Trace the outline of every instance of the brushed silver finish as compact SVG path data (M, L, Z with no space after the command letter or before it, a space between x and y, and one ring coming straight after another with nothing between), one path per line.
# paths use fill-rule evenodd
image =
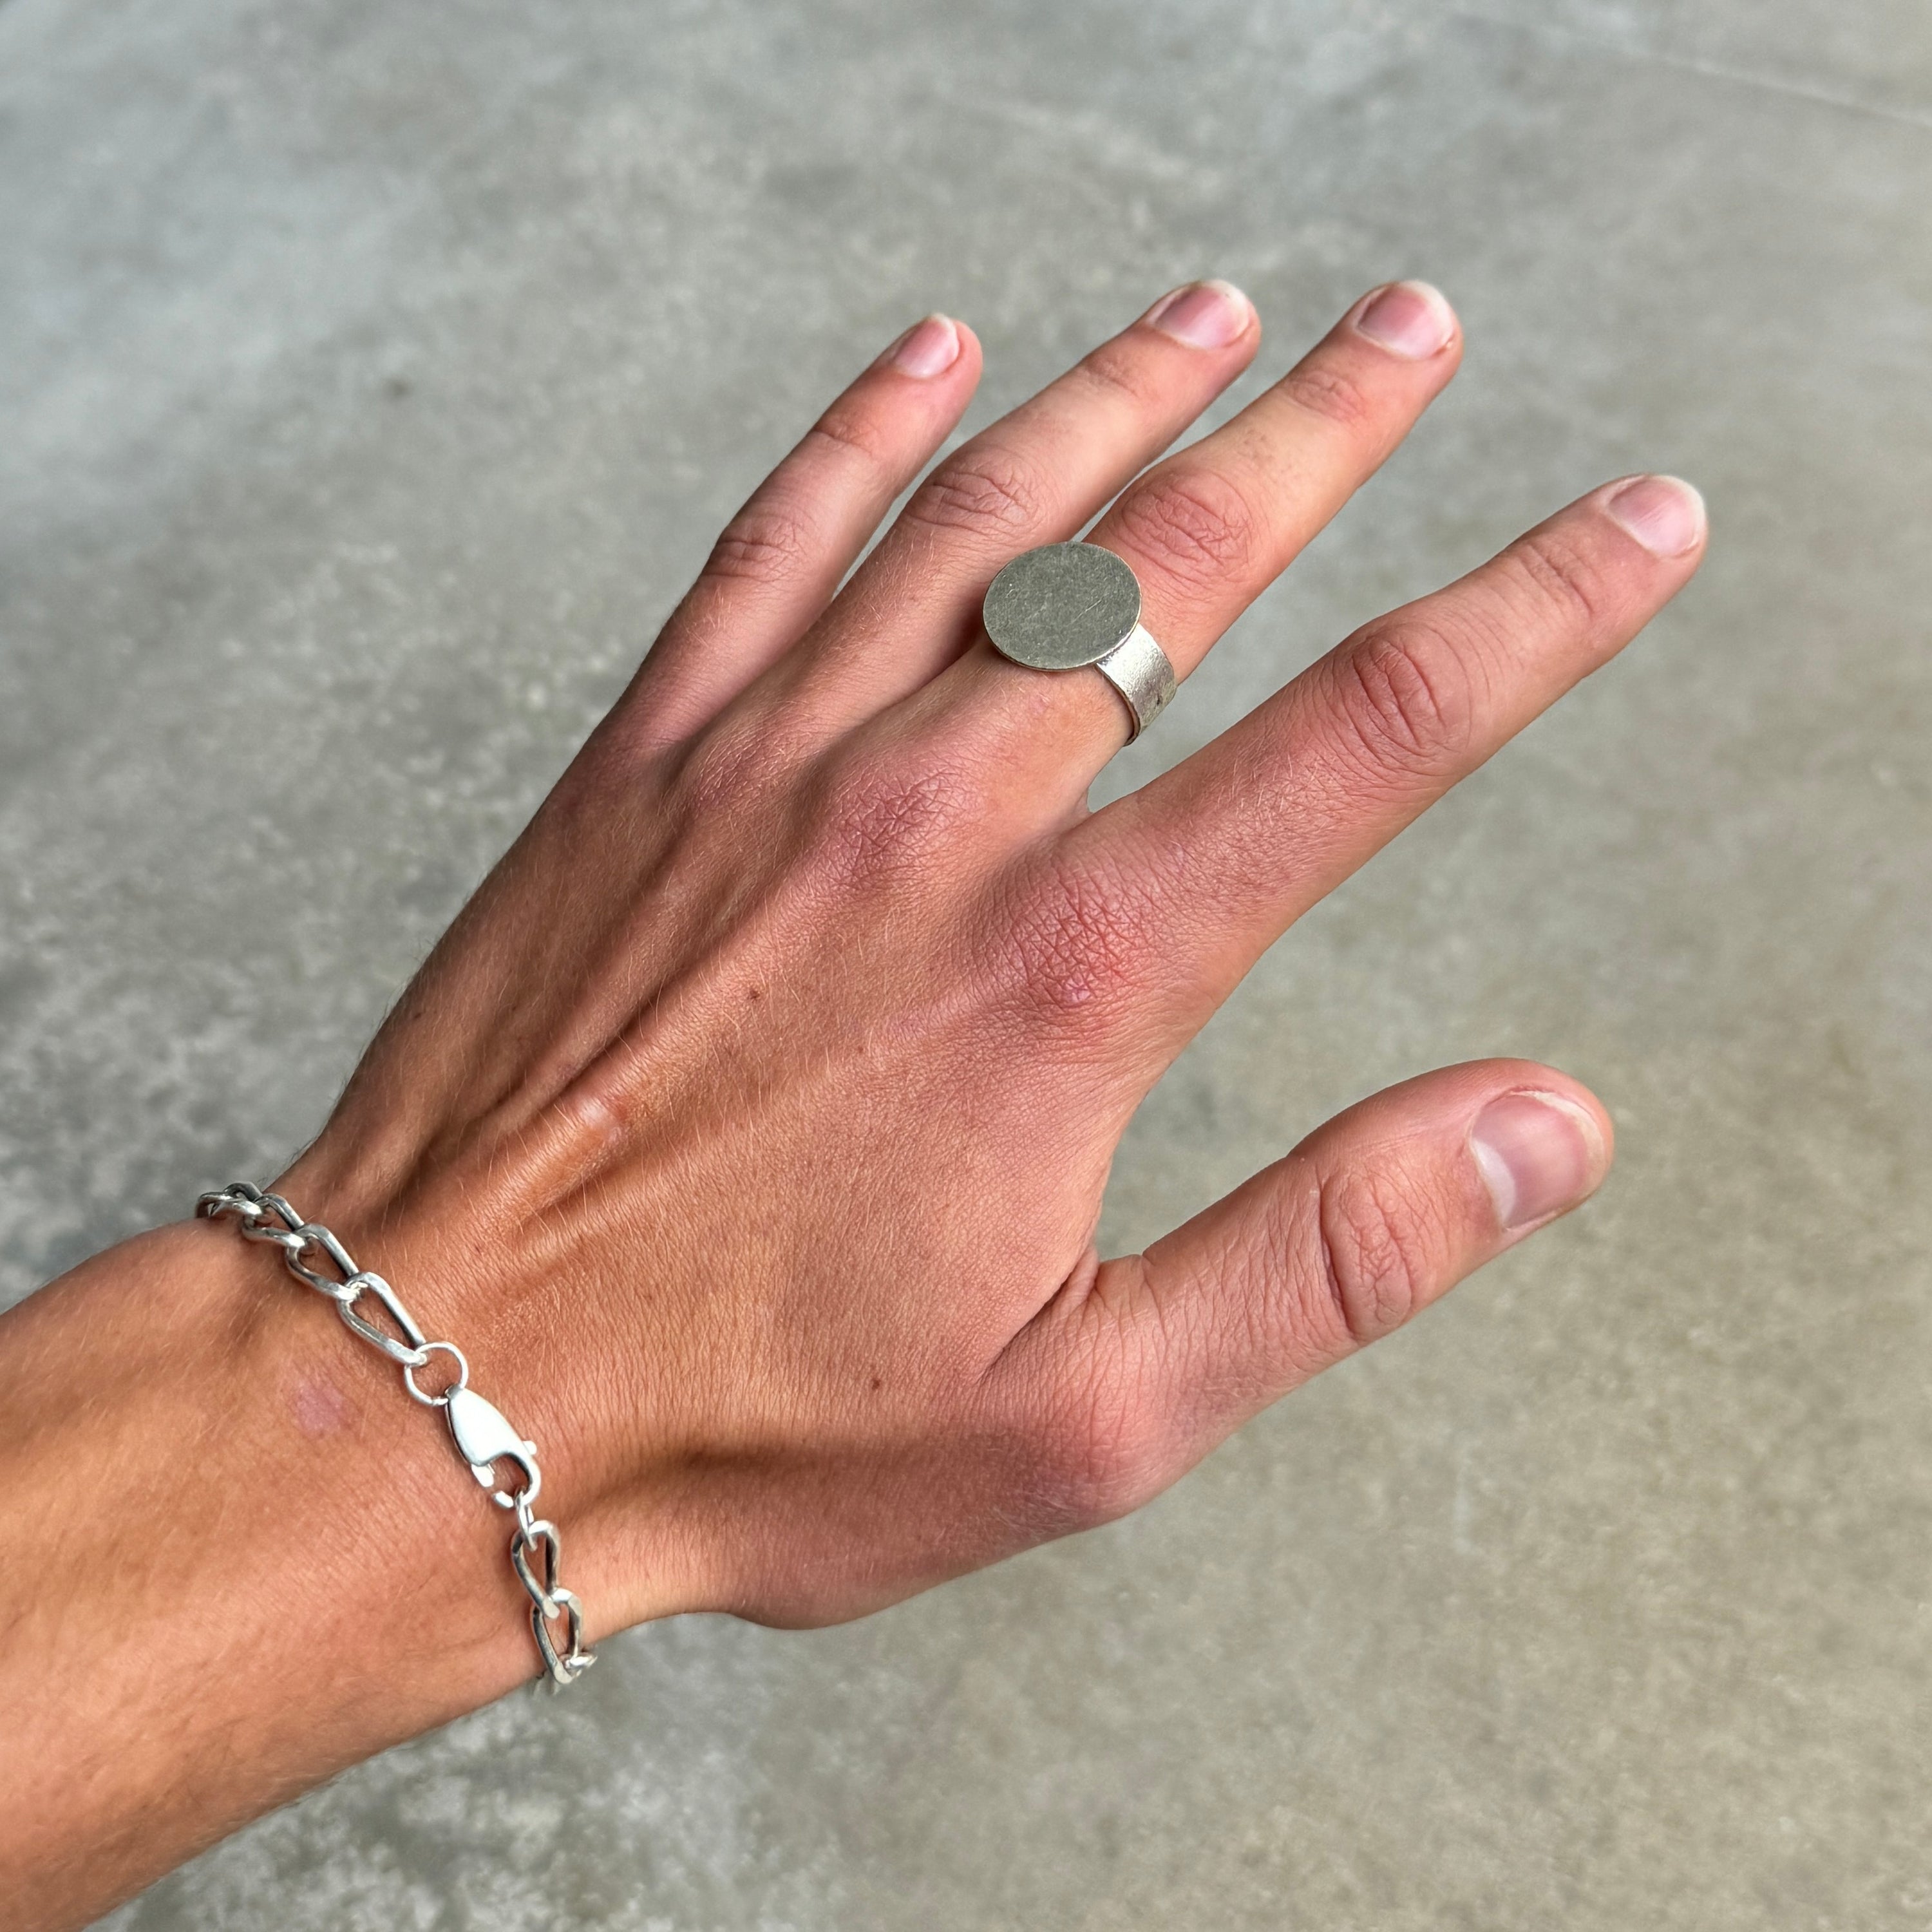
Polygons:
M1039 547L1012 560L996 575L983 600L982 616L988 637L1003 656L1031 668L1054 672L1095 668L1106 676L1127 705L1130 743L1158 716L1175 694L1177 676L1163 650L1139 622L1142 592L1131 568L1117 555L1097 545L1077 542Z
M988 636L1003 656L1034 668L1047 670L1074 670L1095 664L1124 642L1139 622L1141 590L1132 569L1115 554L1096 545L1077 542L1041 546L1012 560L995 577L986 596L982 612Z
M1131 721L1129 740L1130 743L1156 718L1176 693L1177 680L1173 665L1160 646L1144 628L1137 624L1126 640L1094 666L1113 685L1126 703Z

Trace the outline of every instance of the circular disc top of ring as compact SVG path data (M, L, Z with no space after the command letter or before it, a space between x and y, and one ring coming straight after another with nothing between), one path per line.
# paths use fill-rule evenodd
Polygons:
M1140 620L1141 589L1132 569L1114 553L1094 544L1074 542L1040 547L1013 559L994 578L984 600L983 620L988 637L1003 656L1025 665L1051 671L1092 665L1124 644Z

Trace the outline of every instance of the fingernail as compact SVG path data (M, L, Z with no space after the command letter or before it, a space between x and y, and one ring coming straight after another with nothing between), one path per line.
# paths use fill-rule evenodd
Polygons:
M1671 558L1684 555L1702 542L1707 530L1707 514L1702 496L1694 486L1674 476L1644 476L1625 482L1605 500L1604 508L1612 519L1645 548L1660 557Z
M1517 1091L1492 1101L1479 1114L1471 1131L1469 1148L1494 1203L1498 1223L1506 1232L1525 1228L1582 1201L1600 1184L1606 1164L1604 1145L1597 1123L1582 1108L1551 1094Z
M928 378L942 373L956 362L962 347L958 326L947 316L936 314L926 318L902 335L881 358L902 372L917 378Z
M1247 332L1256 319L1253 306L1244 292L1226 280L1213 280L1190 284L1168 293L1148 311L1142 320L1177 340L1196 348L1216 349L1230 345Z
M1456 317L1445 297L1432 285L1419 280L1394 283L1373 294L1355 319L1356 332L1406 359L1425 360L1446 346L1456 333Z

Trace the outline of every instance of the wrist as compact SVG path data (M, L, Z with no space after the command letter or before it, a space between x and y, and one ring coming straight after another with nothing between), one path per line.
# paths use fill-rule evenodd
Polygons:
M394 1162L358 1162L326 1134L272 1187L304 1216L335 1232L356 1262L388 1281L430 1338L455 1344L468 1365L470 1386L536 1446L543 1480L538 1514L551 1520L568 1548L568 1582L582 1601L586 1643L637 1622L712 1604L718 1563L680 1499L688 1476L676 1424L664 1412L663 1386L639 1383L630 1363L584 1344L614 1284L584 1272L580 1256L556 1252L544 1217L500 1185L501 1172L439 1171L404 1180ZM441 1413L429 1415L404 1400L408 1422L431 1422L440 1461L460 1480L456 1507L472 1508L477 1498ZM453 1364L442 1355L421 1372L424 1389L440 1388ZM486 1502L483 1512L508 1538L511 1521ZM284 1280L272 1248L256 1248L272 1276Z
M471 1709L532 1674L529 1635L503 1557L500 1520L451 1457L446 1436L344 1336L326 1300L302 1292L266 1250L203 1222L159 1229L87 1262L0 1321L0 1362L10 1394L1 1432L14 1492L50 1538L51 1571L0 1584L12 1640L0 1674L17 1748L0 1777L23 1869L0 1860L0 1898L10 1883L56 1921L69 1897L89 1914L239 1822L378 1749Z

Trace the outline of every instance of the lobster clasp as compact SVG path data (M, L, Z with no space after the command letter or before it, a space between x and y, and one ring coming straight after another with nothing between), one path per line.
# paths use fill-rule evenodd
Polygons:
M464 1384L450 1390L446 1406L448 1422L455 1444L480 1486L490 1490L495 1480L493 1466L500 1460L510 1460L518 1465L527 1480L519 1495L514 1496L500 1488L494 1490L492 1500L500 1508L514 1508L518 1501L533 1502L542 1485L534 1443L520 1438L509 1421L487 1400Z

